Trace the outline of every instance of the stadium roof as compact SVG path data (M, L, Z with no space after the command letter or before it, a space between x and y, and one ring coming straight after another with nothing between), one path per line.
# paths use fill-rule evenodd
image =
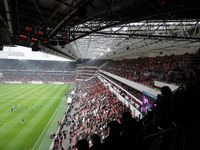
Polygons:
M165 51L171 53L178 49L185 50L199 48L200 32L199 22L200 16L200 0L112 0L19 0L15 1L9 0L0 0L0 9L0 36L0 44L7 45L19 45L31 47L35 51L42 50L45 52L72 59L87 58L110 58L114 59L132 57L147 54L159 53Z

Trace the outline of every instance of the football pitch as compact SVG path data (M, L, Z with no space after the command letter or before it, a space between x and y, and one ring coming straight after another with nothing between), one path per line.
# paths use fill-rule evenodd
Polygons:
M0 150L38 150L36 149L44 150L48 150L52 141L49 137L50 133L57 131L58 127L57 125L57 121L62 119L67 108L66 103L65 93L68 93L72 90L73 86L72 84L62 85L40 84L42 85L26 84L0 84Z

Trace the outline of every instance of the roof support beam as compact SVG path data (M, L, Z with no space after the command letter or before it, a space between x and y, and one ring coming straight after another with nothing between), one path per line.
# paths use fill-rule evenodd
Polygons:
M57 25L48 35L49 38L53 37L57 32L60 28L60 26L61 28L63 24L64 25L67 20L77 11L79 7L80 7L88 1L90 0L81 0L81 1L68 15L63 18L61 22L60 21Z
M155 35L141 34L132 34L133 37L142 37L146 38L144 37L149 38L161 38L166 39L170 40L168 39L180 40L184 41L185 40L189 40L200 41L200 38L198 37L185 37L177 36L173 36L167 35L169 36L165 35Z
M61 2L57 0L50 0L57 3L60 5L64 5L62 6L66 7L75 8L73 6L65 2L66 3ZM58 9L54 10L54 11L48 19L49 20L45 21L46 26L49 22L55 15L58 11Z
M35 4L36 9L40 15L41 19L44 20L44 18L39 8L37 2L36 4L35 0L33 0L34 6Z
M12 0L11 3L12 18L12 22L14 26L13 27L14 32L13 30L14 33L12 34L18 35L19 29L19 21L18 6L18 0Z
M8 0L4 0L4 2L6 14L8 26L8 29L11 34L13 34L13 31L11 19L10 10L8 4Z
M108 35L120 35L125 36L129 36L131 35L127 33L123 33L111 32L95 32L94 34ZM82 33L87 34L91 32L87 31L72 31L72 33L81 33L84 34Z
M50 0L57 3L66 7L69 7L74 8L73 5L71 5L66 2L61 2L57 0Z

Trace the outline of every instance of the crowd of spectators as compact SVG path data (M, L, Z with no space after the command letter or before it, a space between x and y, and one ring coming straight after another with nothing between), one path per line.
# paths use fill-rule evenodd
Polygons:
M13 82L18 81L16 82L28 83L32 81L42 81L44 83L61 82L65 82L63 83L70 82L74 82L75 78L75 72L74 74L58 73L37 73L31 72L33 73L20 72L16 72L12 73L8 72L7 73L3 73L3 75L1 79L2 81Z
M76 67L76 63L74 62L70 62L50 61L30 60L14 60L0 59L0 71L1 75L0 80L2 82L19 82L28 83L34 81L40 81L44 83L61 82L65 82L63 83L69 82L73 82L75 81L76 73L75 71Z
M176 55L159 57L149 58L150 57L144 58L132 59L116 61L113 61L107 64L101 68L100 69L120 76L136 82L139 82L148 85L153 85L153 80L164 81L170 83L179 83L181 82L181 78L185 69L180 67L180 62L182 62L187 58L187 54L183 55Z
M77 86L76 95L73 100L68 111L69 114L71 114L71 118L70 127L70 143L71 145L69 149L75 150L75 148L86 150L87 149L94 150L127 149L134 145L135 149L141 147L142 135L143 133L141 124L137 120L132 118L132 113L130 112L130 108L126 107L121 101L119 101L115 95L109 91L97 77L95 77Z
M150 111L140 120L134 119L134 116L131 115L130 110L117 99L98 78L95 77L77 86L76 95L72 101L70 110L68 112L71 118L71 122L68 122L70 127L70 145L69 149L87 150L92 149L104 150L111 149L130 149L141 150L145 149L164 150L199 150L200 146L198 141L200 134L198 109L197 100L199 96L200 86L200 73L198 69L191 71L180 87L180 88L173 92L166 86L161 88L161 95L158 95L158 100L155 102L157 107ZM192 106L188 106L189 102Z
M72 145L75 145L75 142L81 138L85 138L92 134L92 133L96 133L99 134L102 139L106 139L104 138L108 135L107 128L107 123L111 121L115 120L119 122L120 120L120 114L125 111L128 111L129 109L119 101L117 99L101 82L98 78L94 78L90 80L89 80L86 85L85 83L79 86L76 91L79 96L75 98L74 103L76 103L76 107L74 109L73 120L71 128L71 137L72 137L71 141Z
M76 68L76 62L58 61L51 61L33 60L18 60L12 59L14 60L8 59L0 59L0 70L27 70L44 71L48 71L46 70L53 71L74 71Z

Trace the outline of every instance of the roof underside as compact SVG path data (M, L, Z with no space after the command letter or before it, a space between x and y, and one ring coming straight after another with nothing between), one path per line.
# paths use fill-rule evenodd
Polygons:
M10 44L32 47L35 51L39 50L56 55L73 59L84 59L99 58L108 59L131 58L135 56L141 56L142 53L150 52L152 54L162 51L174 51L178 49L194 49L199 47L200 33L199 21L200 17L200 0L1 0L0 3L0 31L1 35L0 40L2 45L12 45ZM5 35L8 30L11 40Z

